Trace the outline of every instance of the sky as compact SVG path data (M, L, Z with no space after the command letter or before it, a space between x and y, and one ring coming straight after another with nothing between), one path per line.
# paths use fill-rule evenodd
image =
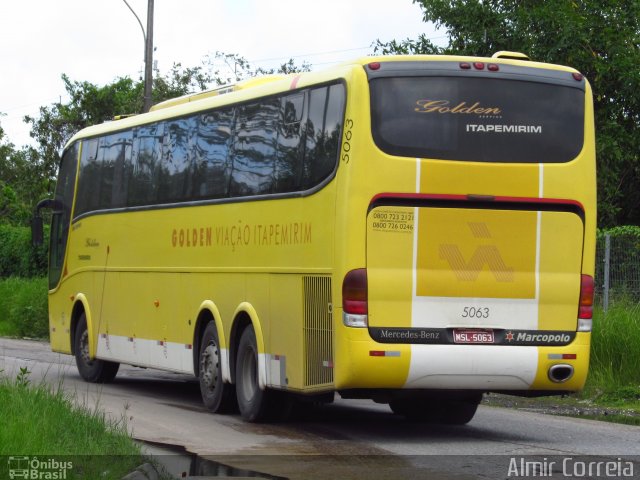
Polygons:
M200 65L207 56L219 51L238 54L248 60L253 67L274 67L292 58L299 64L306 60L316 70L344 61L373 53L372 43L379 39L383 41L417 38L422 32L437 43L444 37L432 25L422 22L422 10L410 0L154 0L154 58L161 73L166 73L175 62L189 68ZM119 77L129 76L138 80L144 68L144 37L137 20L122 0L2 0L0 4L0 101L0 123L9 141L18 147L31 143L28 126L21 121L25 115L37 116L39 107L67 99L61 75L66 74L73 80L105 85ZM127 0L146 28L147 0Z

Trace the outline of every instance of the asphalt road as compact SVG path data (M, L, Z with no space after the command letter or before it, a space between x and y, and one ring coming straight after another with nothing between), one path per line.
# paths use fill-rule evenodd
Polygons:
M0 368L5 376L14 377L22 366L29 369L32 382L45 381L57 388L58 384L75 397L76 401L92 409L97 405L115 419L125 419L134 437L143 441L180 447L197 456L197 473L212 473L217 462L242 468L249 472L262 472L268 478L421 478L437 479L522 477L523 461L538 461L536 477L551 472L551 478L566 478L568 473L577 478L593 478L599 462L603 474L608 461L615 476L602 474L600 478L640 478L640 427L622 425L481 406L472 422L462 427L431 426L409 422L391 413L388 407L368 401L336 399L334 404L314 409L296 420L270 425L246 424L236 415L213 415L201 406L198 385L192 377L164 372L122 366L114 383L105 386L84 383L77 373L73 357L52 353L47 343L22 340L0 339Z

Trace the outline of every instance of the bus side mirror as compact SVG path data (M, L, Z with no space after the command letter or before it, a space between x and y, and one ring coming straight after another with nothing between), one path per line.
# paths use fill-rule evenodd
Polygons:
M45 208L50 209L54 208L55 204L55 201L51 199L44 199L39 202L36 207L34 215L32 218L31 223L32 245L37 247L42 245L44 237L43 226L43 220L40 214L40 210Z
M42 217L38 214L37 214L32 217L31 224L32 245L35 247L40 247L43 243L44 236L43 227L43 221Z

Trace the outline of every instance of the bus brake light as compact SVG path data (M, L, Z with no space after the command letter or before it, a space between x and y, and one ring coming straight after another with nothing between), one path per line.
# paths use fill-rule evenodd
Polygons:
M343 303L343 309L345 313L359 315L367 315L368 311L367 296L367 273L365 268L352 270L344 278L342 289Z
M581 276L580 300L579 307L579 312L578 319L592 319L593 313L594 287L594 281L592 276L583 274Z

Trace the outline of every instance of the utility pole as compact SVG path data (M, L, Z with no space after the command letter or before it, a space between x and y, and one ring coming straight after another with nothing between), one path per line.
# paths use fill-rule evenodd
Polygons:
M133 9L126 0L122 0L133 14L138 22L142 31L145 47L145 66L144 89L144 95L143 112L147 112L150 110L152 103L152 84L153 80L152 76L153 68L153 22L154 0L148 0L147 21L147 28L146 33L140 19Z
M153 26L154 4L154 0L148 0L147 21L147 28L145 38L145 72L144 95L144 104L143 111L148 112L152 105L152 91L153 73L152 69L153 63Z

